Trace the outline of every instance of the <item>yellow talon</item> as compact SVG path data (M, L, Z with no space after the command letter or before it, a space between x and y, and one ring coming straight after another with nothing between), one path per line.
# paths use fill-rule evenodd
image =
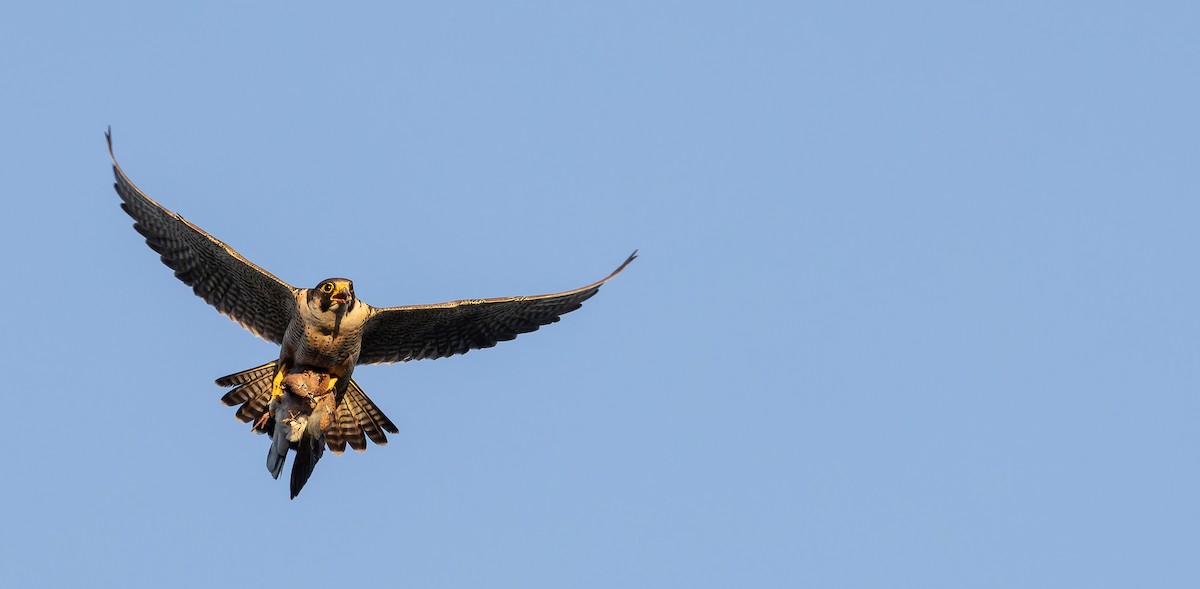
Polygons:
M337 382L338 378L331 376L329 379L327 387L325 392L327 393L333 391Z
M272 384L271 395L272 399L280 398L283 394L281 384L285 374L285 370L281 368L281 369L277 371Z

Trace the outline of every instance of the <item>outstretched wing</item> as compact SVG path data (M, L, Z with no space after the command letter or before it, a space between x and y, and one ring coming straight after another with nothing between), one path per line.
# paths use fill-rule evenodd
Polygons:
M588 286L565 292L543 295L475 300L465 300L436 304L374 309L364 328L359 364L401 362L413 360L443 358L476 349L492 347L499 342L513 339L518 335L536 330L541 326L558 321L560 316L580 307L583 302L597 293L600 287L623 270L636 256L636 250L625 262L607 277Z
M178 215L161 206L134 185L116 162L112 147L111 132L105 132L116 181L115 188L122 200L122 209L134 219L134 228L144 236L149 247L161 255L162 262L175 271L175 276L191 287L195 293L221 312L259 336L271 342L280 343L295 312L295 289L247 260L231 248Z

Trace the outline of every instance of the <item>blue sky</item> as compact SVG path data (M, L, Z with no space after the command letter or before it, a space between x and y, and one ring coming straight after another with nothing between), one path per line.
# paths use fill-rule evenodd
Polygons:
M7 211L0 219L8 285L9 448L0 493L0 562L13 586L183 586L362 583L423 587L1193 587L1200 583L1200 442L1197 438L1200 280L1196 277L1200 136L1200 10L1187 2L499 3L74 3L10 5L1 24ZM579 311L532 335L453 359L360 369L354 376L401 429L388 446L324 458L297 501L263 468L267 441L234 419L211 379L270 360L278 353L195 298L139 239L113 193L102 131L110 124L123 167L145 191L290 283L310 287L329 275L353 278L359 297L376 306L559 291L600 279L638 247L642 256Z

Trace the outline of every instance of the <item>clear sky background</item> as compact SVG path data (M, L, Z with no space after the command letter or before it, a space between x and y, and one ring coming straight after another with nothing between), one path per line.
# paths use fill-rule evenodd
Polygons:
M1200 215L1200 10L1194 2L468 2L351 4L290 2L12 3L0 21L0 101L3 111L6 439L0 494L0 573L6 586L312 586L581 588L756 587L1200 587L1200 363L1196 228ZM147 192L291 284L310 287L329 275L353 278L360 298L379 306L568 290L604 276L637 247L642 257L582 308L558 323L498 347L436 362L361 368L354 376L401 429L388 446L324 458L297 501L265 471L266 441L235 420L213 378L271 360L279 353L194 297L143 243L118 205L102 134L109 124L125 171Z

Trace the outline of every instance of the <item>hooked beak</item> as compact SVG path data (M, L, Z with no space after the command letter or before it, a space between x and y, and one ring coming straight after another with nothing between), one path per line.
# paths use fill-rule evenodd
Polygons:
M335 290L331 297L332 301L340 302L343 305L349 304L350 299L350 295L348 287L341 285L335 286Z

